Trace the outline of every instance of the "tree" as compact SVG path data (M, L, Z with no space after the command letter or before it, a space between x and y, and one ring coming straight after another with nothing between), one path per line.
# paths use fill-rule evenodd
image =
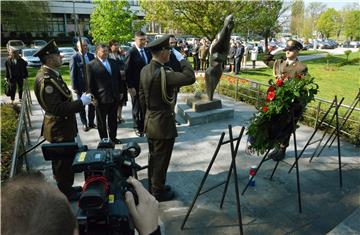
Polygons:
M304 2L301 0L295 0L295 1L292 6L291 11L291 15L290 32L294 35L301 35L304 22Z
M282 8L284 4L280 1L264 1L263 3L259 2L261 7L258 10L257 15L254 19L249 25L254 31L265 38L265 49L267 52L268 40L269 38L277 32L280 31L280 27L277 23L278 20L280 15L288 9L286 8Z
M346 11L344 15L344 30L345 36L351 40L355 39L356 40L360 40L360 10L354 10L350 11Z
M340 15L335 9L331 8L329 8L324 12L320 15L319 19L316 25L317 29L322 35L324 37L328 38L333 35L338 35L338 34L340 30L342 20L341 19Z
M1 1L1 21L2 26L7 28L7 31L25 32L36 31L42 31L42 29L47 32L47 24L46 13L49 12L48 7L47 1Z
M326 5L320 2L311 2L307 7L305 13L304 25L303 30L303 36L310 38L311 38L316 29L316 25L318 20L320 16L324 11L326 9Z
M230 1L208 1L204 0L192 1L163 1L141 0L140 5L144 10L146 14L145 19L148 22L155 21L167 29L178 29L184 33L193 35L199 37L206 37L212 41L223 26L224 20L227 15L233 14L235 21L235 25L234 32L239 32L246 25L253 21L257 12L261 6L258 1L242 1L238 0Z
M122 43L131 40L135 31L139 30L143 24L143 22L138 20L135 12L130 11L130 6L127 0L119 0L115 1L109 0L95 0L94 3L96 6L90 17L90 24L92 36L95 43L106 43L113 39L117 40Z

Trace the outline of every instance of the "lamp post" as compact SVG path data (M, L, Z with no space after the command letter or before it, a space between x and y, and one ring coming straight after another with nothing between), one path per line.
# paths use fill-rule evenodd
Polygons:
M74 30L74 35L76 38L77 34L77 17L75 11L75 0L73 0L73 8L74 22L75 27Z

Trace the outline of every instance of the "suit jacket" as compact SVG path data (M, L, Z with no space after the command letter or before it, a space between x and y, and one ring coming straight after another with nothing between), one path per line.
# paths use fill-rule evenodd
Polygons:
M83 65L83 59L82 55L78 52L74 55L73 55L71 59L69 64L70 70L70 78L72 83L72 87L78 94L82 94L86 89L86 76ZM94 59L94 55L90 53L87 53L88 58L90 62Z
M73 101L71 92L62 78L53 71L43 66L37 73L34 88L35 94L40 105L45 111L45 115L43 123L42 133L45 139L50 142L64 142L73 140L78 133L75 113L81 111L83 107L81 100Z
M163 65L153 60L149 64L145 66L141 72L140 86L139 90L140 102L142 110L146 110L145 116L144 129L148 138L159 139L171 139L177 137L177 132L175 122L175 117L174 108L169 104L164 102L162 96L162 92L160 74L160 69ZM168 94L169 96L176 89L182 86L193 84L195 81L195 76L194 71L190 63L185 60L180 61L181 72L176 72L172 70L166 69L166 82Z
M142 69L145 65L145 63L142 58L138 50L134 45L128 52L128 53L125 59L125 71L126 81L128 88L135 88L137 92L139 89L140 73ZM149 62L150 62L152 57L150 52L145 48L144 48L148 61Z
M240 46L236 48L235 54L234 57L237 58L241 58L243 56L244 52L244 46L240 45Z
M284 74L285 74L290 77L294 78L296 74L300 74L305 75L307 74L308 70L307 66L305 65L297 59L292 63L293 64L287 66L286 61L287 60L276 60L274 64L273 62L273 67L274 75L277 76Z
M124 87L118 82L121 80L121 76L119 66L113 59L107 58L111 68L111 74L108 72L100 60L97 58L90 62L87 66L87 73L88 87L87 91L94 95L95 99L100 103L104 104L116 102L120 102L120 94L124 94Z
M28 63L21 58L17 59L16 65L11 59L7 59L5 62L5 66L6 70L5 76L8 80L10 83L14 83L15 81L20 79L24 79L28 77L27 64Z

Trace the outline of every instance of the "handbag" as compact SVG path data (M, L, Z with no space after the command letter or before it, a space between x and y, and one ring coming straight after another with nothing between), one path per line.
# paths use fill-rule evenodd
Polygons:
M5 95L9 97L11 96L11 83L10 83L7 81L5 81Z

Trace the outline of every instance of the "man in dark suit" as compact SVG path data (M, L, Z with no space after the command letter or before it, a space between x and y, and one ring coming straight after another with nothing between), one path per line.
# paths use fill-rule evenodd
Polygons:
M95 102L96 116L99 135L101 139L109 137L114 144L120 144L121 142L116 138L117 124L117 108L121 98L124 94L124 89L119 82L121 78L120 70L117 63L112 59L108 59L108 47L104 44L99 44L96 48L96 56L97 58L90 62L87 66L88 91L94 96Z
M78 132L75 113L81 111L84 106L91 103L91 98L90 94L84 94L76 101L72 101L72 94L65 83L62 79L59 70L62 64L61 56L53 39L49 43L37 51L34 55L40 58L43 65L37 73L34 87L34 91L40 106L44 109L45 113L42 129L42 134L48 142L53 143L73 142ZM68 157L65 159L56 159L52 160L52 168L54 176L60 191L66 195L69 200L78 200L81 194L72 186L74 179L74 174L71 169L72 163L74 159Z
M239 74L241 66L241 61L243 57L244 53L244 47L240 42L236 42L236 47L237 45L234 57L235 62L234 60L235 67L234 65L234 72L235 74Z
M166 201L170 200L174 197L174 193L169 185L165 185L166 179L166 175L170 160L177 132L175 122L175 117L174 108L176 100L176 91L182 86L193 84L195 81L195 76L194 71L190 63L186 60L180 60L180 72L176 72L164 65L170 58L169 36L164 36L150 43L146 46L151 50L152 56L151 62L142 69L141 74L139 91L141 108L146 111L145 116L145 125L144 129L148 140L149 150L148 172L149 188L151 192L158 201Z
M78 98L79 99L86 89L86 64L87 64L94 59L94 55L88 52L88 46L86 40L81 40L83 41L78 40L77 44L78 52L74 55L72 57L69 64L70 70L70 78L72 83L72 87ZM81 110L80 114L80 118L83 125L83 129L86 133L90 128L96 128L96 125L94 124L95 112L95 106L92 104L88 104L88 120L86 117L86 112L85 107Z
M151 59L151 55L149 51L145 47L147 40L146 35L143 31L139 31L135 33L135 44L128 52L127 56L125 60L125 71L126 81L128 88L132 101L132 112L134 124L134 129L136 134L141 137L144 135L144 111L141 109L139 101L139 90L140 72L145 65L149 63Z

